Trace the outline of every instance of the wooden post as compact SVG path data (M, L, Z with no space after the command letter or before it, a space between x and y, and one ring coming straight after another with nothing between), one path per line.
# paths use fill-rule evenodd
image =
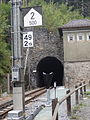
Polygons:
M58 99L56 98L52 100L52 114L53 116L54 112L56 106L58 102ZM58 120L58 113L56 119L57 120Z
M66 100L67 104L67 113L69 117L71 114L71 96L69 96L69 98L68 96ZM70 93L70 91L69 89L66 93L66 94Z
M80 89L80 96L81 94L83 98L83 92L82 87ZM81 85L82 86L82 83L80 83L80 87Z
M2 5L3 1L1 0L0 2Z
M1 96L1 85L0 87L0 98Z
M86 93L86 84L84 87L84 93ZM83 83L85 84L85 80Z
M90 84L90 79L89 81L89 86Z
M78 90L76 90L75 95L76 100L76 104L80 103L79 102L78 95ZM77 88L77 86L74 87Z
M7 78L8 86L7 84L8 89L7 87L8 94L10 94L10 74L7 74Z
M0 96L1 98L2 90L2 86L0 86Z

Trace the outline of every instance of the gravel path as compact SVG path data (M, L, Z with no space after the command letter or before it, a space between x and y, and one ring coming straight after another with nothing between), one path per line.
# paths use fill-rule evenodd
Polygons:
M89 97L85 97L81 100L80 104L73 108L73 110L72 114L70 118L70 120L90 120L90 95Z

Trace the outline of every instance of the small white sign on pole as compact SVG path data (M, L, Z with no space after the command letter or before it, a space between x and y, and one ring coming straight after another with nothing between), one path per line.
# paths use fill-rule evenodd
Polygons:
M29 32L27 32L23 33L23 47L33 47L33 32L31 31Z

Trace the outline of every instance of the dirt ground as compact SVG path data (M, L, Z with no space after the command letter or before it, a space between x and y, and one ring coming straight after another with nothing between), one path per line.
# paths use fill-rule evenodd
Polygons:
M90 95L84 95L84 96L81 101L80 104L79 104L73 108L72 113L70 117L70 120L90 120ZM90 92L89 91L89 93L90 93Z

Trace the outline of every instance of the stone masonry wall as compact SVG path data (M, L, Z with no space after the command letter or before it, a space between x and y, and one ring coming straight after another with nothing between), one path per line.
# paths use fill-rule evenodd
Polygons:
M65 82L68 87L73 86L74 86L79 82L83 80L88 81L90 80L90 62L75 62L71 63L64 63L64 68Z
M34 88L36 85L36 83L37 73L33 71L37 69L37 66L40 60L45 57L48 56L52 56L58 58L63 64L63 40L61 40L59 35L58 31L54 32L48 32L46 28L33 28L32 31L33 29L34 42L34 46L33 48L29 48L29 54L27 68L26 76L26 80L29 81L30 85L31 83ZM26 48L24 48L24 59L26 55ZM29 29L28 31L30 31ZM28 86L27 84L26 86Z
M33 29L34 39L33 37L34 41L34 46L33 48L29 48L29 54L27 66L26 73L25 81L27 81L26 87L34 88L38 85L36 85L37 76L37 72L35 71L37 68L37 66L41 59L42 59L47 56L52 56L58 58L63 64L64 59L63 46L63 40L61 39L60 38L58 31L56 32L49 32L49 34L46 28L33 28L32 31ZM89 61L87 62L65 62L64 65L64 77L65 85L68 86L75 86L78 82L83 80L87 81L90 80L90 63ZM26 48L24 48L24 58L25 60L26 52ZM27 30L30 31L30 30L31 29Z

